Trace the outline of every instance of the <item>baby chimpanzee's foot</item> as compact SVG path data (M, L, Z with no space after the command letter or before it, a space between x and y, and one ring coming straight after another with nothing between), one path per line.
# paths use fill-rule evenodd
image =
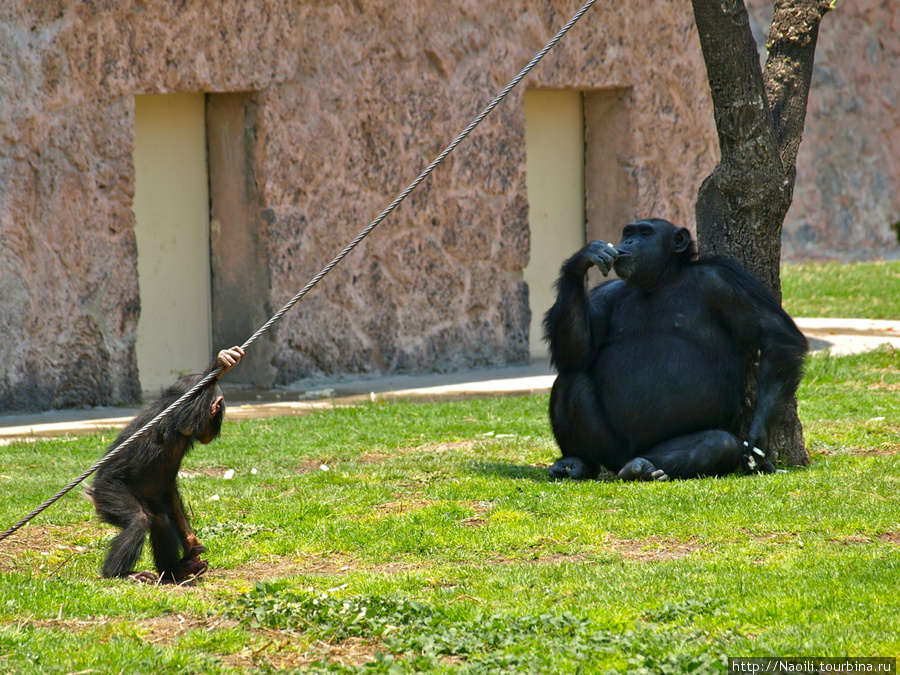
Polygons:
M193 577L198 577L207 571L208 567L208 562L204 560L186 560L181 562L180 566L175 575L175 581L180 582Z
M185 553L181 561L183 564L190 561L199 562L200 560L200 555L206 552L206 547L202 545L198 543L188 550Z
M175 570L160 572L160 583L182 583L197 578L206 572L208 568L208 562L204 560L196 560L184 558L180 561L178 566Z
M149 571L143 571L137 573L131 574L128 578L138 583L151 584L157 583L158 579L157 575Z
M555 462L549 469L549 474L551 478L559 478L582 479L591 478L593 474L582 460L576 457L563 457Z
M665 481L669 480L668 475L662 470L657 468L646 458L639 457L630 461L622 468L618 474L618 478L624 481L634 481L638 480L649 481Z

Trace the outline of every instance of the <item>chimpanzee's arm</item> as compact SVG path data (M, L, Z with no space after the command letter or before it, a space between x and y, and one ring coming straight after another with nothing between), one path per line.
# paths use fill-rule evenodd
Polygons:
M720 302L724 301L722 314L744 352L752 352L758 349L757 396L748 441L750 448L759 448L768 454L768 433L784 401L795 393L801 379L804 359L808 349L807 340L771 293L760 283L732 261L718 261L717 266L720 296ZM722 293L722 281L727 285L727 291Z
M763 304L759 312L760 331L760 359L757 377L757 399L748 439L751 448L757 447L767 451L769 430L772 423L778 416L780 408L784 401L795 393L802 377L804 358L808 350L808 342L791 319L776 302L771 298L773 305Z
M607 299L602 291L597 289L589 297L585 287L585 278L589 268L596 265L604 275L608 274L618 253L615 248L601 241L594 241L569 258L563 265L556 285L557 291L556 302L546 314L544 322L544 338L549 342L551 361L560 373L589 368L608 329Z

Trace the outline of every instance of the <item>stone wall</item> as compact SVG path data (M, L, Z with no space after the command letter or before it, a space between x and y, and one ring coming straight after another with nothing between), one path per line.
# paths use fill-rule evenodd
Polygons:
M265 316L278 309L397 194L441 150L576 10L579 4L560 0L527 0L521 3L348 1L327 3L279 0L213 3L13 0L0 7L0 359L0 411L134 402L140 395L133 343L140 310L134 234L134 94L182 92L251 92L256 106L256 151L251 160L269 279ZM272 332L272 368L279 385L310 376L375 372L441 370L521 362L527 358L528 304L521 271L529 256L522 100L518 89L426 183ZM823 22L793 205L785 224L784 257L897 258L900 199L900 4L888 0L841 3ZM716 163L717 149L703 66L689 4L683 0L641 0L626 7L599 2L523 84L529 87L625 90L632 125L628 163L636 194L633 211L691 225L696 188ZM766 29L771 3L750 0L756 27Z
M0 243L0 411L131 402L140 396L133 348L139 310L133 211L134 94L184 92L255 92L258 149L253 161L269 275L268 315L279 308L404 188L579 8L568 0L528 0L521 2L355 0L331 3L278 0L212 3L173 3L160 0L100 0L96 2L13 0L0 8ZM528 358L528 302L521 271L529 256L522 100L518 89L427 182L273 331L276 383L329 374L451 369L522 362ZM716 144L702 63L689 3L641 0L622 9L615 3L598 3L524 84L529 87L628 88L634 129L635 211L690 224L697 185L714 165Z
M0 11L0 411L132 402L141 396L133 346L140 309L134 233L134 94L177 92L250 93L255 107L256 138L251 166L268 277L264 315L272 314L415 177L579 7L568 0L528 0L518 3L360 0L329 3L280 0L212 3L173 3L156 0L10 0ZM405 204L272 331L271 369L278 384L321 375L453 369L521 362L527 358L528 304L522 269L529 257L522 92L518 89ZM886 0L841 3L823 22L793 205L785 224L784 257L897 258L900 209L900 4ZM716 163L717 147L703 65L689 4L684 0L642 0L628 4L598 3L525 82L526 87L624 90L631 127L629 170L634 180L634 214L660 216L691 226L696 188ZM753 23L764 32L772 4L750 0Z

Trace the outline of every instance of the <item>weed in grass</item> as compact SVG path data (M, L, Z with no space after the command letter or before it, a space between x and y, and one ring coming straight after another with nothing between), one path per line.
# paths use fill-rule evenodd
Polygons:
M193 588L157 588L99 579L105 540L115 532L97 523L88 501L70 497L0 544L0 669L23 675L87 671L140 673L401 672L717 672L726 656L900 654L900 446L896 402L900 365L896 352L885 350L852 357L811 356L800 392L800 412L814 459L810 466L778 475L635 484L608 481L550 482L545 469L558 452L548 428L546 395L427 404L393 403L317 412L304 417L230 422L222 439L189 455L182 488L213 569ZM93 436L0 445L0 474L4 477L0 516L10 524L95 460L109 440Z
M464 617L412 599L375 596L340 596L310 591L292 591L277 585L258 584L254 590L242 596L231 610L233 616L256 628L264 626L284 630L300 630L307 639L330 643L356 637L377 644L374 660L367 665L366 672L385 673L434 672L484 673L599 672L653 673L720 672L726 669L723 643L697 631L637 622L633 629L617 632L603 631L595 622L568 612L521 616L476 612ZM311 672L350 672L328 663L312 663ZM657 621L671 621L660 613Z

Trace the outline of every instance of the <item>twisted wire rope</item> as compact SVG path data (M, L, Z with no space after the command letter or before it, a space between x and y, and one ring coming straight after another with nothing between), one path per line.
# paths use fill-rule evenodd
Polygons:
M241 346L245 351L276 323L352 251L426 179L467 136L490 114L538 63L581 18L597 0L588 0L581 8L519 73L419 175L408 187L404 190L336 256L275 314L249 338ZM204 377L179 398L116 448L105 455L96 463L21 520L0 535L0 541L11 535L129 447L132 443L152 429L163 419L211 382L225 369L219 365Z

